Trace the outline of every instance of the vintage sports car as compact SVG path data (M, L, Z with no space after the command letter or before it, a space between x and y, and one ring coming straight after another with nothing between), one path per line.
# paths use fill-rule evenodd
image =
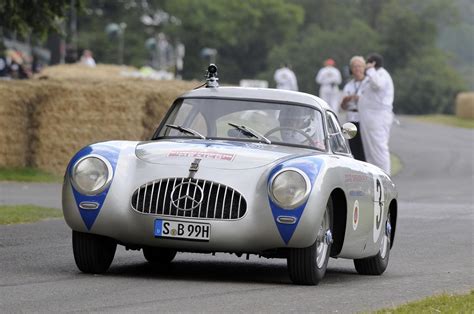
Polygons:
M146 260L157 265L171 262L178 252L252 254L270 258L286 258L290 278L295 284L317 285L325 274L329 257L352 259L359 274L380 275L386 270L394 239L397 216L397 191L389 176L376 166L352 158L346 139L353 137L358 132L351 122L340 126L337 117L323 100L308 94L283 90L218 86L217 67L210 65L206 87L193 90L176 99L151 139L147 141L113 141L97 143L84 147L71 160L66 171L62 195L64 218L71 228L74 257L78 268L84 273L101 273L107 271L113 259L118 244L131 249L142 250Z

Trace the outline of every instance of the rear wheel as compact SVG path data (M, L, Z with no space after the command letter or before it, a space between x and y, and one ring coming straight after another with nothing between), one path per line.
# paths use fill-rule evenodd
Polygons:
M315 243L309 247L305 248L294 248L290 250L287 262L290 278L294 284L309 285L317 285L324 276L326 271L330 253L331 245L333 241L332 236L333 212L331 198L328 202L320 227L319 227Z
M80 271L87 273L98 274L106 272L112 263L115 253L117 244L115 240L107 237L98 235L73 231L72 237L73 251L76 264Z
M143 249L143 254L146 260L151 263L163 264L167 264L171 262L175 257L177 253L177 251L172 249L164 248L146 247L144 248Z
M377 255L368 258L362 259L355 259L354 263L356 270L359 274L366 275L381 275L386 269L388 265L390 253L391 241L391 233L390 214L389 212L385 225L385 229L383 234L379 251Z

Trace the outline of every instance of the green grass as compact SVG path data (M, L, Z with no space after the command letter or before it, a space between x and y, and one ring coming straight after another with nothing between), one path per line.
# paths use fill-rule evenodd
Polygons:
M392 308L382 309L372 313L378 314L387 313L401 314L416 313L474 313L474 289L470 293L459 295L445 294L426 298L420 301L411 302L401 306Z
M0 168L0 181L8 181L31 182L60 182L62 178L58 176L48 173L44 171L32 168Z
M463 128L470 128L470 129L474 128L474 119L468 119L457 117L453 115L445 115L437 114L435 115L427 115L417 116L413 118L416 119L416 120L426 122L441 124L453 126Z
M391 166L391 176L394 176L400 172L402 168L402 164L398 156L392 153L390 154Z
M62 211L58 209L47 208L30 205L10 205L6 206L0 206L0 225L16 224L23 223L30 223L45 219L52 218L58 218L63 217Z

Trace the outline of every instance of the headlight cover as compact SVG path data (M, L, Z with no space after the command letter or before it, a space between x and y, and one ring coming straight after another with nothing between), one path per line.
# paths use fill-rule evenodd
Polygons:
M113 175L111 166L107 159L99 155L88 155L78 160L74 165L72 170L71 181L75 189L81 193L87 195L97 195L106 189L110 183Z
M274 174L270 182L269 193L272 200L277 204L284 209L294 209L303 203L307 198L310 192L311 187L310 180L304 172L296 168L285 168Z

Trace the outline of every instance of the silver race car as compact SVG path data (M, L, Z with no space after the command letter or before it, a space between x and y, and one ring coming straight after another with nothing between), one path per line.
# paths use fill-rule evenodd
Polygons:
M207 87L193 90L177 98L150 141L108 141L85 146L74 156L67 167L62 194L64 217L71 228L74 257L78 268L84 273L101 273L107 271L114 257L117 244L143 252L145 259L158 265L172 262L177 252L254 254L269 258L286 258L290 279L297 284L315 285L324 277L329 257L353 259L356 270L361 274L380 275L386 270L394 239L397 216L397 191L389 176L378 167L353 159L346 140L354 136L358 130L350 122L340 126L336 116L324 101L309 94L282 90L218 86L217 67L211 65L208 70Z

